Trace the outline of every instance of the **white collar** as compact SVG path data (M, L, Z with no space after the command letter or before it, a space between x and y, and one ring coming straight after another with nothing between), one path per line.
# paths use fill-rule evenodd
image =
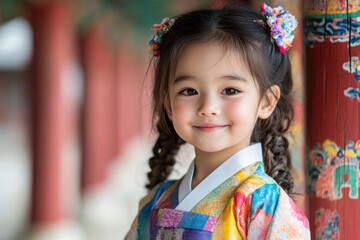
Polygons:
M198 202L215 188L227 179L242 169L254 163L262 160L262 152L261 143L254 143L245 148L242 149L233 155L223 163L217 168L201 182L198 186L191 190L191 185L194 172L194 162L193 160L186 174L182 180L179 187L179 192L178 196L179 204L176 209L184 211L190 211Z

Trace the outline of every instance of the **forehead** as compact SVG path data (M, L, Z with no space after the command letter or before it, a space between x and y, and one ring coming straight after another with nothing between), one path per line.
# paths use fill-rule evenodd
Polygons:
M186 47L180 54L177 65L175 69L175 80L180 75L189 75L197 77L212 77L234 75L241 76L251 83L255 83L248 66L241 53L233 48L226 48L224 45L216 43L195 43Z

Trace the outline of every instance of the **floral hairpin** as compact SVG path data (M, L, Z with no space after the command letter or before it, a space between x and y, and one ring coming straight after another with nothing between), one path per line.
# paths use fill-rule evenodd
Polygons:
M154 28L151 30L154 30L155 34L153 36L149 41L150 49L149 53L152 54L157 57L160 56L160 52L158 49L160 45L162 42L162 38L167 31L171 28L175 21L175 19L173 18L169 19L167 16L166 18L164 18L160 24L154 24Z
M260 6L261 12L267 19L267 23L271 29L271 36L276 42L279 48L280 52L285 53L285 51L289 49L292 45L291 45L295 35L291 32L297 27L298 23L294 16L280 6L279 5L274 8L270 7L264 3Z

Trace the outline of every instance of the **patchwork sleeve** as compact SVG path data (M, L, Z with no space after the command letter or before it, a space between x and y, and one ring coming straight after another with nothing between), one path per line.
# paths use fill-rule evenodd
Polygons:
M146 205L153 200L156 193L160 185L159 183L158 185L153 188L147 195L140 200L138 213L134 220L133 221L130 229L125 237L125 239L123 240L135 240L139 238L137 230L139 217L141 211L145 205Z
M177 181L172 180L161 183L157 184L145 197L140 200L138 214L133 222L131 227L125 238L125 240L145 239L149 239L150 229L150 214L152 210L153 210L164 192L170 188Z
M254 239L264 239L268 240L272 239L295 240L303 240L310 239L310 235L308 219L306 217L287 194L275 183L267 183L256 190L247 198L251 198L251 210L248 218L247 239L253 240Z
M306 240L311 239L310 232L309 222L306 216L298 207L290 197L286 194L284 190L280 188L280 194L278 202L268 231L265 238L266 240L279 239Z

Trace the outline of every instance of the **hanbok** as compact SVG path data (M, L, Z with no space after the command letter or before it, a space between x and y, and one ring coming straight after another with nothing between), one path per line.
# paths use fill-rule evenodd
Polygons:
M140 202L139 212L132 226L125 239L129 240L136 239L195 239L199 240L212 239L282 239L297 240L310 239L309 223L307 218L282 188L270 177L264 171L264 166L262 160L262 154L261 143L255 143L241 150L228 159L208 176L195 188L191 190L191 184L195 166L193 161L186 174L179 180L172 180L156 185Z

